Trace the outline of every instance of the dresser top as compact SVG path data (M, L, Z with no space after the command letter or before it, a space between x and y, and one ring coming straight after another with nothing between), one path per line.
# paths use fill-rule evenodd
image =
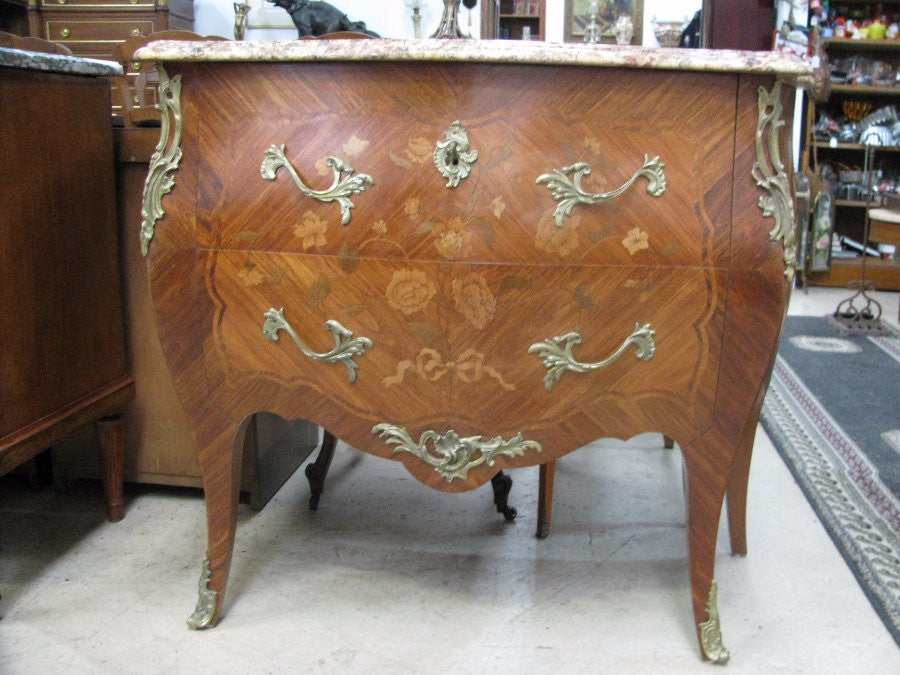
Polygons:
M295 61L420 61L512 63L547 65L565 65L766 74L773 74L801 80L812 77L813 69L797 56L774 52L635 47L627 46L493 40L404 40L372 39L368 40L311 40L248 42L223 41L218 42L164 41L152 42L137 52L136 56L142 59L164 61L290 62Z
M122 68L118 63L107 61L64 55L27 51L11 48L0 47L0 67L5 67L37 71L88 76L114 76L123 74Z

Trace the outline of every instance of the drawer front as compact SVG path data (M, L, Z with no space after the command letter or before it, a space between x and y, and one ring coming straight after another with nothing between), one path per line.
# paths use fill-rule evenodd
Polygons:
M254 246L293 252L303 245L287 234L307 213L327 223L327 239L314 251L332 256L348 246L371 254L422 260L625 265L633 266L722 265L728 256L734 112L734 77L714 75L684 77L636 71L595 71L541 67L522 68L520 80L510 79L511 69L419 64L413 87L403 65L381 64L368 81L357 67L322 63L267 67L264 74L251 64L217 68L202 92L204 112L200 120L201 181L222 188L200 196L198 238L201 246L249 247L240 228L246 213L256 213ZM470 155L469 175L453 188L435 166L435 150L457 119L466 133ZM350 207L309 197L305 192L326 190L334 184L344 187ZM268 151L284 149L267 181L259 173ZM570 212L553 184L567 183L577 198ZM338 175L325 162L332 155L356 171ZM235 77L247 86L236 88L222 79Z
M206 288L216 308L211 340L207 341L205 352L210 381L222 381L226 386L213 388L212 395L225 410L233 406L236 394L261 381L280 391L306 389L353 416L375 422L387 417L413 423L450 411L450 379L435 364L447 350L442 307L449 279L447 266L409 263L395 260L356 260L254 252L221 252L209 254ZM276 411L286 417L307 418L309 409L286 409L283 400ZM326 325L335 321L354 334L339 339ZM337 350L330 358L309 357L295 340L295 336L312 353L320 355ZM266 410L266 401L254 399L253 405Z
M137 15L127 20L102 20L92 19L90 14L74 14L63 17L50 19L45 22L46 39L65 44L73 49L102 51L131 37L150 34L156 30L155 16L151 15Z
M477 427L482 434L497 428L537 431L561 428L553 445L579 446L601 436L629 437L646 431L664 431L685 444L711 426L725 305L726 271L668 268L511 266L507 265L457 265L452 270L450 308L452 317L449 339L455 353L475 351L502 376L505 388L501 391L476 381L454 388L453 408L464 428Z
M87 11L94 10L111 11L152 11L155 5L154 0L40 0L40 8L45 11L55 11L59 10L66 11Z

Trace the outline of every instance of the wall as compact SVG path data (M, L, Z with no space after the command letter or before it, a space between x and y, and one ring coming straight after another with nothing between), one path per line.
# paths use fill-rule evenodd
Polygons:
M339 8L353 20L365 21L369 29L389 38L413 38L414 34L410 11L402 0L332 0L331 4ZM264 0L250 0L252 7L246 40L291 40L297 36L287 13ZM218 35L233 38L233 2L229 0L195 0L195 31L203 35ZM701 0L644 0L644 45L658 46L652 31L652 20L654 15L661 20L677 20L691 17L701 5ZM562 42L565 14L565 0L546 0L547 25L545 32L548 41ZM443 9L443 0L427 0L422 10L422 35L426 37L436 29ZM471 13L472 35L480 36L480 3ZM460 14L464 31L469 29L469 11L462 8Z

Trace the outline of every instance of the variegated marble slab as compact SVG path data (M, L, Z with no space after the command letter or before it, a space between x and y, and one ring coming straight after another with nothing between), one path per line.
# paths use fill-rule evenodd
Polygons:
M306 61L312 60L389 61L460 61L640 68L774 74L802 81L813 76L812 67L796 56L773 52L663 48L497 40L401 40L374 39L370 40L309 40L254 42L213 42L163 41L153 42L138 51L136 56L141 59L168 61Z
M114 76L123 74L121 66L115 62L71 56L27 51L17 49L0 47L0 67L6 67L47 72L89 76Z

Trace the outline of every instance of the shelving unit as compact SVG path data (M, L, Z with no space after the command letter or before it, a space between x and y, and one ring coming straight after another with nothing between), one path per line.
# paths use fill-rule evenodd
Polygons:
M507 39L522 40L526 27L530 30L530 40L544 40L546 24L546 0L486 0L482 5L482 39Z
M822 111L833 117L841 117L844 101L868 102L872 112L889 105L900 106L900 86L834 83L827 101L816 104L810 100L809 106L807 143L811 149L811 169L818 174L825 163L837 169L863 170L866 146L857 142L840 142L815 140L812 128ZM832 63L855 56L890 63L895 70L900 69L900 40L830 39L823 42L824 51ZM880 206L881 197L872 201L848 198L835 194L834 233L863 242L867 209ZM853 258L833 258L828 272L809 272L807 279L809 285L843 287L852 281L860 278L861 257ZM900 290L900 269L896 255L894 261L878 259L870 256L867 261L866 278L881 289ZM873 147L869 152L874 154L873 167L900 177L900 146ZM876 3L858 3L851 4L862 6ZM870 234L870 241L876 241Z

